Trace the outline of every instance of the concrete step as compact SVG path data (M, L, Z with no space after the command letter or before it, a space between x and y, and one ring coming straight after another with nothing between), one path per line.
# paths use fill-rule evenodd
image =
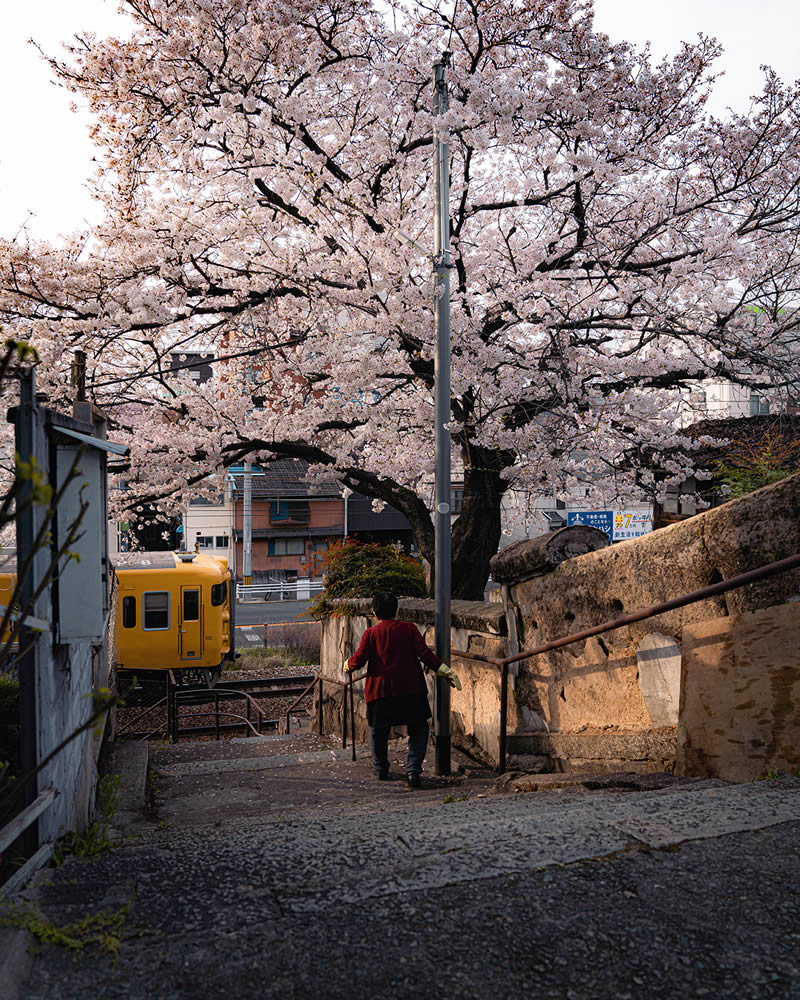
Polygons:
M556 732L517 732L508 736L507 752L509 756L509 768L538 771L636 771L640 772L670 771L674 768L677 751L677 730L673 726L661 729L633 732L608 731Z

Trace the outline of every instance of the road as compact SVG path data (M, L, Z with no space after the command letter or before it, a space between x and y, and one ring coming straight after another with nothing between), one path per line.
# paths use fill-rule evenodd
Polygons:
M280 622L293 621L306 610L311 601L306 600L301 601L276 601L236 602L235 619L237 625L259 625Z
M236 629L235 642L237 650L241 651L250 648L261 648L264 644L263 625L296 621L306 610L311 601L261 601L244 603L237 602L235 612Z

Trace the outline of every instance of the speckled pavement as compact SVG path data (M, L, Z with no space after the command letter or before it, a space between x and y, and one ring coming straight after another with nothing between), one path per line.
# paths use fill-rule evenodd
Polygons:
M421 792L409 791L399 776L403 747L394 748L395 780L380 784L371 776L368 759L341 760L341 744L301 738L153 750L159 808L150 820L133 824L118 849L91 862L70 861L40 880L35 895L43 913L59 926L89 913L128 907L117 958L90 947L75 955L48 944L37 959L23 995L30 1000L94 997L167 998L261 998L452 997L667 998L696 997L800 1000L800 867L796 850L800 828L800 782L762 782L744 786L706 780L644 792L574 788L517 795L492 795L487 776L427 780Z

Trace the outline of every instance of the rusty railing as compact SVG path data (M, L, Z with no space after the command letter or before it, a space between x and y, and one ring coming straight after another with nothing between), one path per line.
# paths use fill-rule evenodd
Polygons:
M354 678L351 671L347 681L341 681L330 677L323 678L321 674L315 677L305 690L292 704L286 712L286 733L290 734L291 714L296 707L313 689L315 685L319 685L318 698L318 734L323 736L323 683L333 684L345 688L342 709L342 748L347 749L348 701L350 721L352 756L352 760L356 761L355 719L353 686L355 681L360 681L365 677L366 673Z

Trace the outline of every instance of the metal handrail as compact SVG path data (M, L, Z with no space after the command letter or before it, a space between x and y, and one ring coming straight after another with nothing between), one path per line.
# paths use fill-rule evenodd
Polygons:
M224 716L240 720L240 722L247 725L251 730L253 734L257 736L262 735L261 729L256 729L250 720L237 713L229 712L224 711L220 712L217 705L214 712L195 713L194 717L200 718L203 717L214 717L216 721L216 726L217 740L219 740L219 717Z
M694 591L681 596L617 618L588 629L540 645L532 649L504 658L496 658L454 649L451 654L460 658L492 664L501 668L500 739L498 769L503 774L506 766L508 669L512 664L573 643L715 596L796 568L800 568L800 553L786 558Z
M55 787L49 787L42 790L32 802L0 829L0 855L18 838L31 828L43 812L48 809L58 795ZM46 843L33 853L0 887L0 900L12 895L29 879L32 874L48 860L52 852L52 843Z
M40 792L33 802L19 812L16 816L0 829L0 854L22 834L45 810L56 798L56 788L48 787Z
M299 704L313 689L319 680L319 676L315 676L311 683L307 686L303 692L292 704L287 710L286 715L286 734L290 735L291 713Z
M345 688L342 709L342 748L346 749L347 741L348 696L349 696L352 761L356 761L355 717L354 708L354 683L361 680L367 676L367 672L357 677L350 674L347 680L343 681L333 678L323 677L321 673L315 677L300 697L291 705L286 714L286 733L290 735L291 712L309 692L313 690L315 685L319 684L318 703L318 730L320 736L323 732L323 703L322 699L323 683L331 683Z
M216 739L219 740L219 714L242 720L251 729L254 735L261 735L263 731L263 725L264 713L253 697L246 692L232 689L226 689L222 691L210 688L208 701L215 700L215 712L193 713L198 717L215 716L216 722ZM229 700L241 698L245 700L247 705L247 718L231 712L224 712L220 713L219 706L220 695ZM203 692L186 692L183 697L181 692L177 690L174 695L174 734L177 742L179 734L179 705L181 701L189 703L190 698L197 698ZM250 721L250 711L251 705L256 713L258 724L257 730ZM202 704L202 701L194 701L193 704Z

